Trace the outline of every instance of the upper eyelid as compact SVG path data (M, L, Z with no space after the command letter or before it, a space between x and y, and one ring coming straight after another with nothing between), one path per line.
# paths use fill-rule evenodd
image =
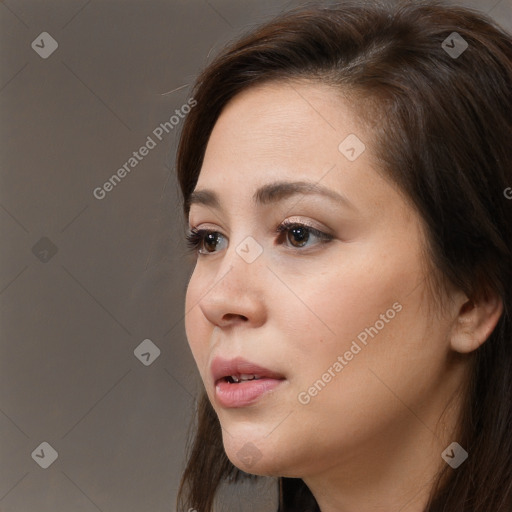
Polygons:
M296 224L314 229L318 231L325 232L325 234L329 234L330 229L322 225L317 222L310 221L302 219L298 216L292 216L279 223L277 227L281 226L284 224L292 225ZM207 227L198 227L201 223L194 225L188 221L188 229L189 231L193 229L195 230L204 231L218 232L224 235L221 229L217 227L210 227L207 225L211 223L205 223Z
M286 229L290 229L296 226L308 228L314 232L319 232L329 236L329 234L322 228L309 223L304 222L292 221L282 221L273 232L273 233L281 228ZM221 234L223 236L227 236L217 228L201 227L190 226L188 230L189 232L194 231L200 232L215 233Z

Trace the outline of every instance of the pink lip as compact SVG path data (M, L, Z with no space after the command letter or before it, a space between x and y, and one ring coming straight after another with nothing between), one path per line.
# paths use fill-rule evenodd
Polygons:
M282 375L261 366L252 363L240 357L229 360L217 357L213 361L211 367L211 372L215 389L215 395L216 399L221 406L229 408L243 407L253 403L266 393L274 389L282 383L285 379ZM224 377L233 376L240 377L240 374L257 374L260 378L256 380L234 383L227 382Z

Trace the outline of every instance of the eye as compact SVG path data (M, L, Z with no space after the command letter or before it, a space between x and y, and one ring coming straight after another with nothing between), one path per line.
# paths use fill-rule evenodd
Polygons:
M283 244L283 238L290 243L288 247L299 249L317 244L308 243L313 239L317 238L317 243L326 243L332 240L333 236L323 232L313 227L303 223L289 221L285 221L276 228L276 234L279 235L277 244ZM186 237L187 246L190 251L205 255L211 254L218 251L215 249L222 249L221 244L226 242L224 235L217 231L211 230L191 228Z
M325 243L330 241L334 238L332 236L317 229L309 225L302 223L290 221L285 221L277 227L276 231L282 235L286 235L286 240L290 241L292 248L298 248L305 247L311 239L313 237L320 241L320 243ZM308 244L311 245L316 245L314 244Z
M222 241L223 236L221 233L211 230L209 230L192 228L185 236L188 249L193 252L197 252L201 254L207 254L215 252L215 249L218 245L219 237Z

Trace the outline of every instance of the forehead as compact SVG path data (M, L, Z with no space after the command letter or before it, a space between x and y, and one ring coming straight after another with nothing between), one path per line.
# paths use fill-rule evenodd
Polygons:
M266 83L251 87L236 95L224 108L215 126L213 131L228 130L230 124L234 129L243 129L237 134L241 136L250 134L267 135L278 140L285 139L296 139L298 135L314 138L314 128L334 132L342 129L344 125L357 123L356 117L349 107L348 101L342 97L341 92L329 86L309 81L283 81Z
M199 180L202 184L214 178L216 182L232 170L240 177L245 169L262 173L278 172L288 174L290 178L302 173L303 177L315 175L314 169L321 173L339 162L340 153L338 146L348 135L358 133L361 138L365 138L364 131L356 114L339 93L330 86L309 82L271 82L249 88L236 96L226 105L212 131L207 147Z

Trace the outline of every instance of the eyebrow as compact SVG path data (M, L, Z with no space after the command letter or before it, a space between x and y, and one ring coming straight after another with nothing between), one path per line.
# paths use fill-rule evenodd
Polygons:
M299 194L312 195L319 195L330 199L337 203L350 208L356 209L354 205L345 196L334 191L317 183L301 181L292 182L286 181L280 181L264 185L257 189L252 198L254 203L263 205L275 203L282 200ZM211 207L219 210L222 209L219 197L216 192L210 189L195 190L191 193L187 202L189 209L192 204L199 204Z

